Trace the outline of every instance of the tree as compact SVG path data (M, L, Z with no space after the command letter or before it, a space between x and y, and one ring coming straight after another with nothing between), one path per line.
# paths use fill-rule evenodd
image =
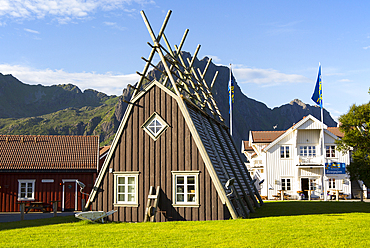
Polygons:
M370 187L370 134L369 130L370 126L370 101L369 103L357 106L354 104L351 106L349 112L339 117L340 124L340 130L344 133L344 137L340 140L337 141L338 146L338 150L344 151L348 151L353 148L352 155L352 160L349 166L347 166L347 170L350 174L351 180L362 180L367 187ZM370 93L370 87L369 89L369 95Z

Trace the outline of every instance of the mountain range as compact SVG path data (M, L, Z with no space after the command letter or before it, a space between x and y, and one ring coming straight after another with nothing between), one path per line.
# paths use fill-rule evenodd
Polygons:
M92 89L81 91L77 86L70 84L48 86L36 85L30 85L23 83L11 75L4 75L0 73L0 134L67 135L99 135L101 145L109 144L112 140L127 107L127 102L131 99L132 87L124 88L121 96L110 96ZM248 140L249 130L286 130L305 116L311 114L320 120L320 108L306 104L297 99L293 99L290 103L271 109L261 102L250 98L243 94L237 82L234 86L235 96L233 119L233 137L236 144L240 147L242 140ZM229 126L229 113L228 92L229 68L215 65L211 62L205 77L206 82L211 82L215 72L219 71L217 79L212 90L213 94L221 113L225 120L225 124ZM195 59L194 66L203 71L209 58L205 56L202 60ZM329 126L338 126L326 110L324 110L324 123ZM161 81L161 73L155 69L149 72L148 77L151 80L155 79ZM191 58L190 53L182 52L183 58ZM157 68L162 69L163 65L159 61Z

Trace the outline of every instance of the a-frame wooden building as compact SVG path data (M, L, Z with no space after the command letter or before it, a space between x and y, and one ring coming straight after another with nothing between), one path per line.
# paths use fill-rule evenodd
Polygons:
M147 221L190 220L218 220L242 217L246 217L263 203L232 139L214 100L210 89L204 79L209 63L203 73L194 70L192 66L193 61L183 61L180 51L186 36L187 30L177 50L172 52L164 33L171 11L169 11L157 37L155 36L145 15L141 12L154 44L150 55L141 78L134 92L99 175L86 205L95 211L102 211L118 210L109 218L113 221L136 222ZM153 81L142 88L149 66L154 66L151 62L155 53L158 53L165 68L163 82ZM166 41L167 49L159 43L162 37ZM198 45L194 58L199 50Z

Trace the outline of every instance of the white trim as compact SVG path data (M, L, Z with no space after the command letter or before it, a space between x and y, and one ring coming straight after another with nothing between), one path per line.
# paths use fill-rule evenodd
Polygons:
M173 189L172 200L172 205L175 207L199 207L199 175L200 171L171 171L172 175L172 185ZM177 193L176 185L177 187L176 178L179 176L183 176L187 179L187 176L194 176L195 182L195 191L194 189L195 201L193 202L187 202L187 201L186 197L188 193L186 188L187 184L188 183L184 182L184 202L182 203L178 203L176 199Z
M64 211L65 206L64 202L65 204L65 183L68 182L75 182L75 212L78 208L78 204L77 187L77 180L79 179L62 179L63 185L62 202L62 211Z
M280 150L280 159L285 160L289 160L293 159L292 152L293 152L292 147L292 145L288 144L281 144L279 148ZM284 147L284 157L281 157L282 147ZM289 157L286 157L287 152L286 147L288 147L288 151Z
M54 181L54 179L42 179L41 182L44 183L53 183Z
M140 172L136 171L123 171L119 172L113 172L114 176L114 199L113 204L114 206L123 207L137 207L139 206L138 201L139 196L138 198L139 176ZM119 176L132 177L136 178L135 179L135 200L132 202L126 202L128 201L122 202L118 202L117 197L117 179Z
M153 114L143 123L141 127L155 142L161 135L161 134L165 132L165 131L169 126L169 125L157 112L153 112ZM162 126L160 130L157 134L154 134L148 127L151 122L156 119Z
M18 179L18 201L34 201L35 199L35 183L36 179ZM20 185L22 183L26 183L26 187L27 189L27 183L32 183L32 197L28 198L29 197L21 198L21 191L20 193L21 188ZM26 189L26 195L28 193Z
M271 148L279 142L286 137L295 130L299 128L302 124L309 120L313 121L314 122L318 122L320 121L311 115L309 115L305 118L304 118L290 128L276 139L263 149L265 152ZM327 127L324 123L324 127L327 128ZM330 131L329 133L331 134Z

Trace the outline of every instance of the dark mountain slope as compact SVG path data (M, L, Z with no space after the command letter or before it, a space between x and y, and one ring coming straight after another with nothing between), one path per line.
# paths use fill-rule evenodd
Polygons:
M112 140L127 107L125 101L129 101L133 89L128 86L120 97L112 96L93 90L87 90L83 92L76 86L70 84L49 86L35 85L26 85L10 75L5 75L0 74L0 134L30 134L99 135L101 144L108 144ZM286 130L305 116L311 114L320 120L320 108L306 104L297 99L289 103L273 109L269 108L263 103L247 97L241 91L240 87L235 84L235 96L233 126L233 138L239 148L242 139L247 140L250 130L272 130L275 125L277 130ZM229 77L229 68L222 66L217 66L211 63L205 78L208 83L212 82L215 72L219 71L218 77L212 90L214 96L222 115L225 119L225 123L229 126L228 85ZM203 71L209 58L205 57L201 60L195 59L194 66ZM328 112L324 109L324 121L329 127L337 125ZM155 78L160 82L163 78L158 70L152 70L148 76L151 80ZM191 59L191 54L183 51L182 56ZM161 62L156 66L163 71L163 66Z

